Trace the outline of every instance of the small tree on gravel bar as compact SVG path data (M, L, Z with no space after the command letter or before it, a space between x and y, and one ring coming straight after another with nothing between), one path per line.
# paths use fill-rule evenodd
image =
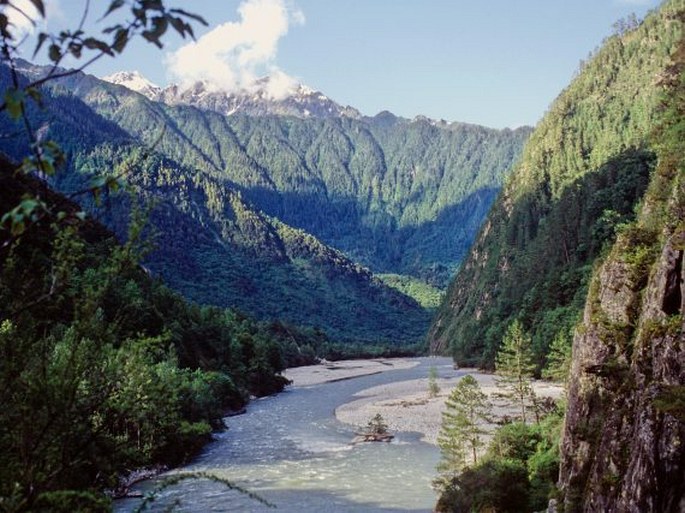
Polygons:
M441 460L438 466L439 478L435 484L440 487L458 475L467 464L470 458L474 464L478 462L478 451L484 444L482 437L487 431L481 425L490 420L491 405L486 394L481 389L477 381L471 375L467 375L458 382L446 402L446 409L443 413L442 425L438 438L438 444L441 450Z

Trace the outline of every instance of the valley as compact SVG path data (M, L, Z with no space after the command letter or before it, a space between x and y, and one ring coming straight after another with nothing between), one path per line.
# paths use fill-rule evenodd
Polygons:
M189 299L205 304L237 308L263 320L280 320L325 331L334 340L376 342L417 342L423 337L432 312L404 293L416 288L390 288L372 273L392 273L442 289L459 264L530 130L500 131L462 124L441 125L425 119L409 121L388 114L362 119L339 117L304 119L288 116L225 115L188 106L168 106L148 99L128 89L79 74L60 81L46 101L50 109L35 114L66 151L68 170L54 176L54 187L67 194L84 188L103 162L111 162L113 176L122 172L141 205L150 205L150 223L156 247L145 265ZM85 204L108 226L124 238L129 198L121 194L108 196L106 208ZM2 143L0 149L17 158L27 149ZM34 78L47 70L22 64L22 73ZM63 96L61 88L67 88L73 95Z
M220 23L161 1L113 1L97 20L86 3L79 22L55 15L55 3L45 0L0 1L0 413L0 510L10 513L89 513L155 511L315 511L531 513L641 512L678 513L685 507L685 87L685 0L666 0L614 21L612 33L600 32L589 21L629 7L622 2L592 6L593 16L573 31L605 36L580 64L534 127L498 128L381 110L372 116L285 73L276 63L278 42L293 28L310 33L300 1L312 15L312 24L334 32L353 9L328 20L308 0L240 0L236 20ZM414 54L419 46L460 37L468 28L427 32L418 21L445 8L456 26L479 8L435 3L424 14L408 3L378 20L412 12L410 28L393 35L375 21L372 30L346 31L399 59L414 57L404 81L387 85L382 75L395 69L392 57L364 74L364 100L384 85L387 102L425 73L433 78L445 67L428 65L451 44ZM475 70L522 76L529 50L544 44L542 35L519 56L520 39L498 40L516 25L511 13L492 34L472 33L468 55L496 47L502 51L472 63ZM359 62L377 55L365 48L348 61L316 58L321 70L350 73L337 77L353 94L361 86L351 79ZM500 86L464 72L451 86L455 104ZM431 78L403 101L428 100L443 86ZM504 88L512 107L541 89L532 77L524 91ZM293 35L304 69L318 44L304 45ZM550 14L591 8L549 4ZM486 14L494 22L510 6ZM523 25L545 21L535 13Z

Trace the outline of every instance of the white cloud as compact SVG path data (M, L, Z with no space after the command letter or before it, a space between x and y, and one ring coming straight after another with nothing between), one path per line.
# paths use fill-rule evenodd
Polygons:
M214 88L229 91L249 89L260 74L268 74L272 77L266 91L275 98L289 93L296 81L280 70L275 63L279 40L286 35L291 24L301 24L305 22L303 13L285 0L246 0L238 6L239 21L224 23L204 35L196 41L185 45L175 52L167 56L168 73L175 79L186 85L202 80L207 82Z
M4 5L0 6L0 11L7 16L12 27L13 35L17 41L39 30L45 30L48 21L61 16L61 11L59 5L58 0L44 0L45 12L45 18L42 17L33 3L29 0L12 0L13 7L9 5Z

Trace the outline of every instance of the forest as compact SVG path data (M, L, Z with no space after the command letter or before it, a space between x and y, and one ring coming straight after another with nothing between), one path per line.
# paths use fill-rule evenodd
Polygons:
M433 484L439 495L436 511L543 511L549 504L566 513L589 511L677 511L681 503L685 422L683 367L685 214L684 1L668 0L644 19L628 18L590 55L535 128L500 129L392 115L311 117L223 114L191 105L169 105L62 65L67 55L86 65L92 56L118 56L135 37L160 47L171 31L186 39L208 22L196 14L148 0L111 1L104 18L124 10L131 19L92 37L81 30L38 34L36 53L44 52L51 66L35 65L18 57L10 2L0 2L0 91L0 423L0 510L14 513L111 511L113 498L122 494L122 479L136 469L162 470L187 463L254 399L285 391L284 369L329 360L448 354L455 364L493 372L499 398L515 408L515 415L493 420L490 403L475 379L465 374L446 398L438 444L441 457ZM534 392L535 378L564 384L560 400L542 401ZM432 399L437 395L435 372L426 379ZM29 0L44 18L43 1Z

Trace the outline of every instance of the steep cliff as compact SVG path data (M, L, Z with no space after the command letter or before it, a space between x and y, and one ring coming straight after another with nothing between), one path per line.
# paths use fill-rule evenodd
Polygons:
M580 318L594 262L612 244L618 227L635 219L634 206L643 195L654 165L654 149L648 141L656 121L660 95L657 79L667 65L679 38L679 28L671 19L674 11L683 4L683 0L671 0L648 16L641 24L619 32L608 38L580 70L576 78L557 98L526 144L521 159L506 184L466 259L451 286L430 330L429 338L433 352L450 352L459 363L490 367L507 326L517 318L532 332L535 351L542 366L549 344L560 331L569 332Z
M661 77L667 91L661 110L661 122L654 137L658 163L636 221L623 227L608 256L594 273L581 324L574 337L572 376L562 444L562 459L559 484L566 513L581 512L656 512L665 513L685 511L685 330L685 270L682 263L685 245L685 46L682 42L674 55L674 62ZM674 21L684 21L685 12L682 8Z

